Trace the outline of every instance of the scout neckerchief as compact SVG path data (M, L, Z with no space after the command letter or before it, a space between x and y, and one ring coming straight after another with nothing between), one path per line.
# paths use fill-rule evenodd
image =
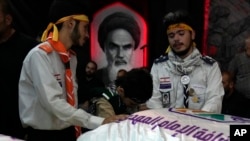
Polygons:
M65 83L67 95L67 101L71 106L75 107L76 102L75 100L74 89L72 77L72 73L70 67L70 54L66 49L64 45L59 41L53 41L50 39L48 39L48 41L52 46L57 53L58 51L58 55L59 53L61 59L65 66ZM76 136L77 137L81 135L81 127L79 126L75 126Z
M72 73L70 69L70 61L69 63L70 57L65 47L62 43L58 41L58 30L56 25L59 24L60 24L70 19L72 19L82 21L89 22L88 16L82 14L80 15L72 15L60 18L59 20L54 23L52 22L50 22L46 29L43 33L41 39L41 41L45 41L47 38L50 30L53 29L53 36L51 33L51 36L49 40L48 40L56 51L58 52L60 56L62 61L65 65L65 76L67 96L67 100L70 105L75 106L75 101L74 97L73 88ZM76 132L76 137L80 136L81 132L81 127L79 126L75 126Z
M183 86L184 102L183 100L184 108L188 108L189 102L189 92L187 91L189 91L188 87L190 80L189 76L187 75L183 75L181 78L181 82Z

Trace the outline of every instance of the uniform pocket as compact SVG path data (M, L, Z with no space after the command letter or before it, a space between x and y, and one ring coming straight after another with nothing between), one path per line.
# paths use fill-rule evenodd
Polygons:
M192 84L190 85L189 94L189 108L192 109L201 109L205 102L205 95L206 87L202 85L198 84Z

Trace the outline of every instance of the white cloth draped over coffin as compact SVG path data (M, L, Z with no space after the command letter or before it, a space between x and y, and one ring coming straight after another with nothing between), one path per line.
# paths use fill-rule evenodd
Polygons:
M250 119L243 118L229 115L217 114L210 113L199 111L195 111L183 109L168 109L158 109L143 111L136 113L132 115L126 120L115 123L106 124L96 129L83 134L79 137L77 141L137 141L201 141L199 140L214 141L221 140L225 141L229 141L230 125L237 124L246 124L250 125Z

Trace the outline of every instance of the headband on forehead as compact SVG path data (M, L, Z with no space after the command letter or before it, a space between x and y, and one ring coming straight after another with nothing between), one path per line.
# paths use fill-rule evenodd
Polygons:
M56 26L56 24L59 24L64 22L72 18L73 19L81 21L89 22L88 16L81 14L83 15L74 15L68 16L61 18L57 21L55 23L51 22L49 24L43 33L41 39L42 42L46 40L48 36L49 31L53 28L53 35L52 40L54 41L58 41L58 30Z
M167 27L167 32L168 32L177 28L181 28L185 30L194 31L190 26L184 23L177 23L179 24L175 24L169 25L168 29ZM166 53L170 52L171 48L169 45L165 52ZM193 47L196 47L196 43L194 41L192 44Z
M184 23L180 23L176 24L173 24L168 26L167 31L167 32L171 30L173 30L177 28L181 28L185 30L193 31L193 29L188 25Z

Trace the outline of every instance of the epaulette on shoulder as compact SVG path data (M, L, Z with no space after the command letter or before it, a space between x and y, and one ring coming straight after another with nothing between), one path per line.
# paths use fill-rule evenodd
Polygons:
M202 56L201 59L208 64L213 65L216 61L216 60L208 56Z
M48 53L51 53L53 50L53 48L49 46L50 45L43 43L45 44L42 44L38 47Z
M156 59L154 61L155 64L163 62L168 60L169 58L168 59L168 54L163 54L165 55L162 55Z

